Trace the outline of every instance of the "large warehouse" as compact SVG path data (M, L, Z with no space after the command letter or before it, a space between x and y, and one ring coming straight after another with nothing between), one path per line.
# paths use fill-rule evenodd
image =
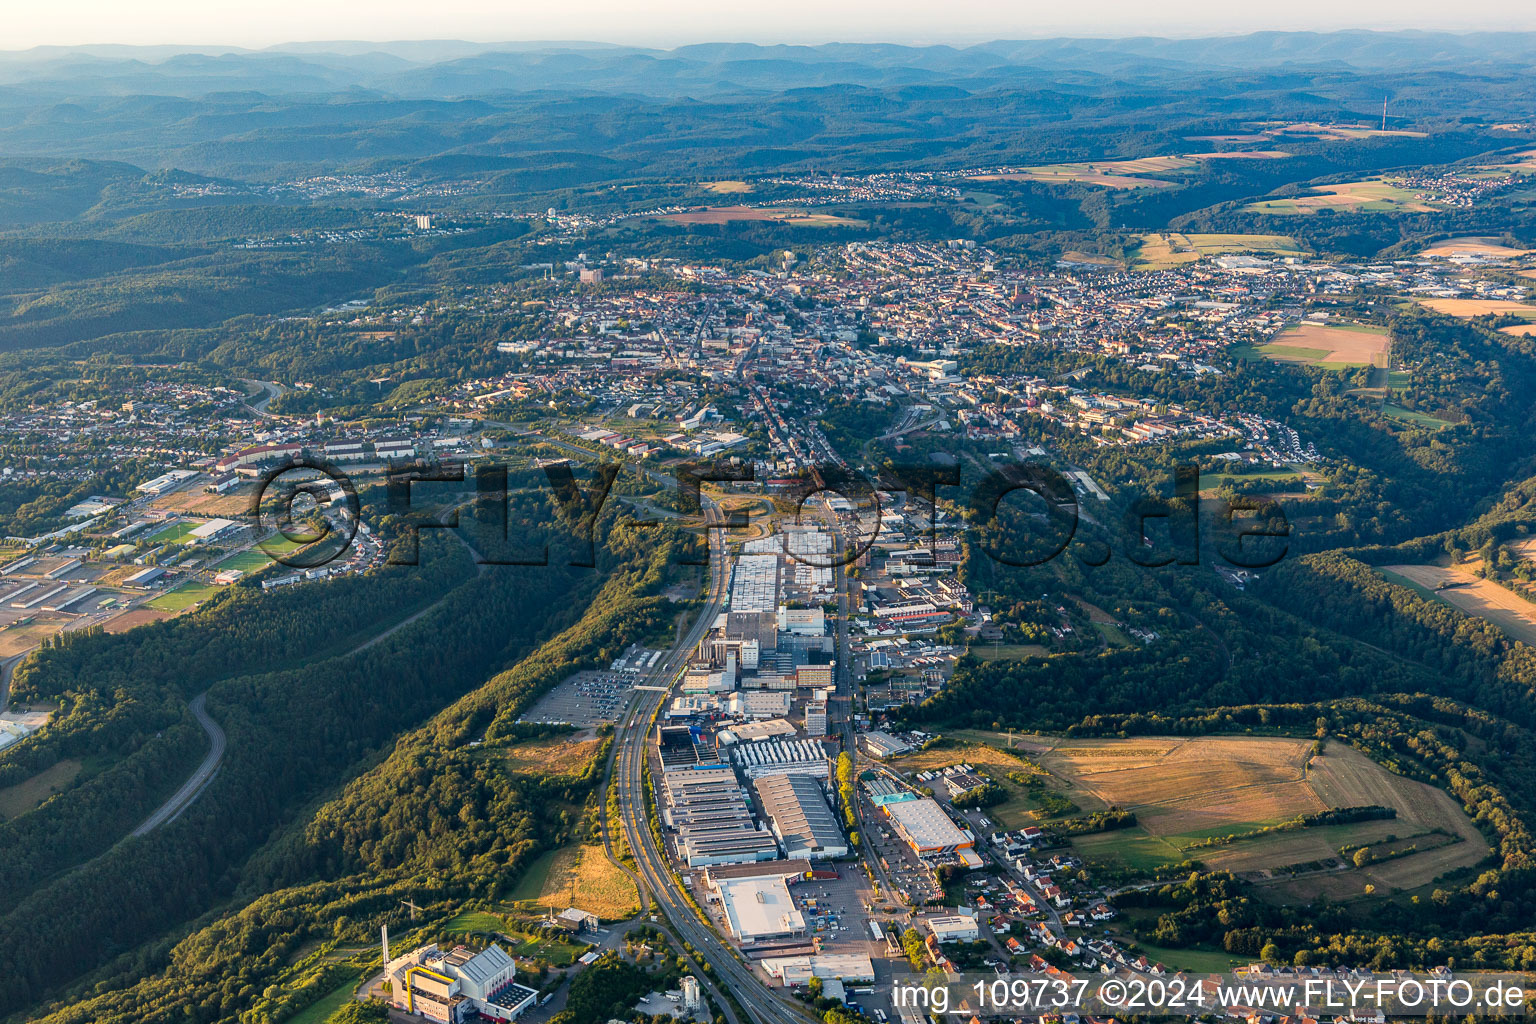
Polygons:
M920 856L943 854L971 848L974 844L974 837L958 828L935 800L908 793L877 800L903 840Z
M778 844L772 833L757 829L734 772L724 764L704 767L682 767L665 772L662 777L667 802L661 813L664 823L676 829L678 851L690 867L771 860L778 856Z
M818 782L813 778L805 776L776 775L756 779L754 788L760 804L783 848L786 858L828 859L847 855L849 847Z
M745 877L718 880L715 884L730 932L743 946L762 941L806 935L806 923L803 915L796 907L785 880L778 877Z

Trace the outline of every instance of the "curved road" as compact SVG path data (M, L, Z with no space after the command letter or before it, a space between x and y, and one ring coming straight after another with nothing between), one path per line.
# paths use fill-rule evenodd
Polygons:
M260 399L245 402L246 407L259 416L268 417L267 407L271 400L281 394L286 389L280 384L275 382L241 378L242 383L259 387L264 393Z
M207 715L205 708L207 691L191 700L189 707L211 741L211 747L205 759L178 791L147 818L131 835L136 837L145 835L164 824L173 821L198 798L216 774L226 748L225 732Z

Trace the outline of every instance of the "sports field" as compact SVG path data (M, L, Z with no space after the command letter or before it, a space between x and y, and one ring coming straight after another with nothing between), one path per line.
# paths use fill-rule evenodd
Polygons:
M180 521L162 528L149 535L147 539L150 543L161 544L186 542L191 533L200 524L186 521Z
M254 547L247 550L228 556L211 567L214 571L219 572L227 570L236 569L248 574L263 569L272 564L272 560L258 547Z
M1131 253L1132 269L1163 269L1196 261L1205 256L1240 253L1256 253L1286 256L1304 255L1305 251L1295 239L1285 235L1263 234L1208 234L1154 233L1140 236L1140 246Z
M180 611L200 603L220 589L204 583L190 582L155 598L146 603L145 607L165 611Z
M1513 638L1536 646L1536 606L1498 583L1479 578L1463 568L1429 565L1389 565L1380 568L1389 579L1395 576L1407 581L1466 614L1485 619Z
M1365 883L1402 889L1424 884L1446 871L1478 862L1488 852L1487 844L1449 794L1393 774L1344 743L1330 742L1322 756L1310 756L1311 740L1278 737L1149 737L1132 739L1092 740L1038 738L1050 744L1032 756L1067 787L1067 796L1086 812L1113 806L1134 811L1137 827L1073 839L1084 857L1140 871L1193 858L1213 869L1241 872L1266 881L1276 869L1309 862L1337 860L1340 845L1373 845L1419 839L1417 852L1359 870L1339 863L1334 870L1351 875L1354 892L1362 892ZM1364 805L1391 806L1398 810L1397 818L1291 830L1237 838L1303 814ZM1217 837L1235 837L1218 845L1201 845Z
M1305 363L1327 369L1342 369L1361 366L1387 367L1389 338L1384 329L1366 325L1346 324L1323 324L1308 322L1284 330L1268 343L1250 351L1274 361Z
M1421 200L1416 193L1378 179L1317 186L1312 189L1313 194L1273 200L1261 200L1244 207L1246 211L1282 215L1315 214L1319 209L1328 208L1343 212L1430 212L1437 208Z

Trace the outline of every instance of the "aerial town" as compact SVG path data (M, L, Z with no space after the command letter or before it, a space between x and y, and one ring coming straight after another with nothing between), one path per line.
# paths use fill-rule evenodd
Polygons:
M1387 301L1519 303L1532 288L1490 273L1485 256L1456 254L1347 265L1304 256L1221 255L1135 272L1065 258L1045 268L1011 265L960 239L946 244L867 243L779 253L770 269L740 271L674 260L584 256L521 285L488 287L396 309L350 303L315 317L317 330L386 332L455 315L521 316L532 303L543 327L535 338L497 342L484 359L506 370L445 383L401 410L363 422L269 410L277 395L325 395L326 382L143 379L118 396L48 404L0 421L6 479L71 488L96 479L103 456L130 473L114 493L81 495L33 535L8 537L0 631L11 661L64 630L123 630L180 614L228 586L309 586L381 566L385 551L364 515L343 555L307 569L279 557L307 544L250 515L264 481L295 462L377 480L404 466L471 467L541 445L536 465L622 462L663 472L690 459L724 460L750 473L709 493L754 509L746 531L729 531L717 591L687 646L670 653L636 644L605 670L583 670L543 696L520 722L623 730L657 807L656 862L710 924L682 932L701 951L724 942L765 985L803 995L809 987L879 1021L920 1018L891 1000L892 977L914 969L1171 973L1114 931L1116 885L1097 878L1052 827L994 821L980 798L1008 768L942 759L942 735L891 729L889 712L939 694L967 646L1017 639L958 575L966 526L953 505L892 491L873 505L823 491L792 522L774 513L774 500L821 468L870 469L876 444L898 454L925 438L962 438L971 461L1053 459L1065 465L1078 501L1098 509L1120 483L1089 463L1095 454L1177 440L1202 442L1213 466L1292 472L1311 482L1334 470L1307 435L1254 408L1196 408L1135 389L1085 389L1076 371L1019 373L991 352L1075 353L1162 378L1219 378L1236 359L1263 357L1294 332L1341 330L1362 339L1365 372L1387 374L1380 332L1333 307L1335 296L1369 294ZM377 990L399 1012L439 1021L537 1019L550 1011L500 946L417 949L389 958ZM1096 635L1078 608L1060 605L1040 636L1066 650ZM47 710L10 708L0 721L0 747L47 725ZM564 922L597 952L612 936L576 896ZM883 422L876 438L851 448L828 409ZM830 190L930 188L905 177L813 183ZM692 977L670 1005L686 1016L702 1005ZM1157 631L1112 623L1142 645L1158 642Z

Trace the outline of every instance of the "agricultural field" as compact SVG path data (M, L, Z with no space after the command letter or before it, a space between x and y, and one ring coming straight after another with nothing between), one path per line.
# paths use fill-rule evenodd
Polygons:
M826 227L843 226L856 227L865 226L867 222L860 220L827 213L816 213L798 209L782 208L761 208L736 205L737 206L710 207L663 215L660 219L682 224L723 224L735 221L758 221L773 222L796 226Z
M1235 138L1255 141L1287 137L1305 137L1328 141L1345 141L1379 137L1396 137L1425 138L1427 133L1412 131L1382 129L1366 124L1324 124L1316 122L1259 122L1253 126L1259 134L1243 137L1208 137L1216 140L1229 141Z
M1140 246L1130 254L1133 269L1158 270L1196 261L1206 256L1241 253L1255 253L1284 256L1304 255L1305 251L1293 238L1283 235L1261 234L1205 234L1153 233L1140 236Z
M1477 863L1488 851L1487 844L1450 796L1427 785L1393 775L1353 748L1332 741L1321 756L1311 756L1311 740L1276 737L1141 738L1122 740L1028 739L1038 763L1066 785L1068 797L1086 812L1111 807L1133 810L1139 823L1134 828L1078 837L1072 841L1085 858L1139 871L1196 859L1212 870L1232 870L1259 882L1297 882L1279 868L1316 862L1338 862L1319 873L1347 875L1351 893L1360 894L1368 883L1380 889L1403 889L1425 884L1447 871ZM1368 804L1395 807L1396 818L1273 832L1248 838L1235 838L1307 813ZM1342 845L1367 845L1389 854L1393 844L1415 846L1417 851L1359 869L1344 864L1337 853ZM1217 837L1235 837L1216 845L1201 845ZM1298 876L1302 889L1311 874Z
M1489 315L1512 315L1536 321L1536 306L1510 300L1494 299L1459 299L1441 298L1439 299L1419 299L1418 303L1436 312L1459 318L1468 319Z
M1033 181L1051 184L1075 183L1122 189L1168 187L1173 183L1156 176L1182 174L1200 166L1203 161L1234 159L1247 160L1285 159L1293 154L1278 150L1211 152L1183 155L1165 155L1126 160L1092 161L1034 166L1015 171L969 176L970 181Z
M1428 429L1438 430L1451 425L1449 421L1387 402L1382 406L1381 411L1385 416Z
M1261 200L1244 207L1244 211L1280 215L1309 215L1326 208L1342 212L1432 212L1436 207L1421 200L1418 194L1378 178L1359 181L1317 186L1312 189L1313 194L1273 200Z
M1488 621L1516 640L1536 646L1536 606L1498 583L1477 577L1464 568L1430 565L1389 565L1378 569L1389 579L1414 586L1419 592L1436 598L1465 613Z
M1332 370L1363 366L1387 367L1390 337L1383 329L1365 325L1345 324L1322 324L1309 322L1284 330L1268 343L1246 351L1274 361L1304 363Z
M1494 258L1514 258L1529 254L1531 250L1517 249L1501 244L1498 238L1489 236L1449 238L1421 251L1420 256L1448 258L1459 256L1480 256Z
M754 191L754 186L745 181L737 180L720 180L704 183L703 187L708 191L719 194L738 194Z
M1494 169L1526 174L1536 174L1536 149L1511 155L1508 163L1493 165Z

